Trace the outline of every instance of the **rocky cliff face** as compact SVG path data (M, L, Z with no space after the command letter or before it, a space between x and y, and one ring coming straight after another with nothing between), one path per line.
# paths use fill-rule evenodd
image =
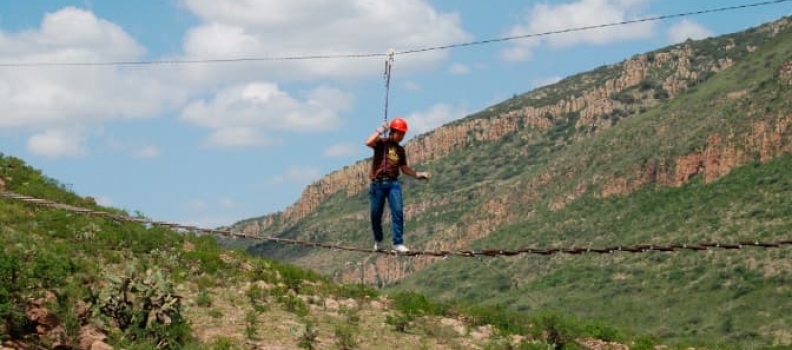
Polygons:
M557 194L551 201L550 209L559 210L586 193L589 188L601 188L596 195L603 197L628 194L648 185L679 187L694 177L699 177L706 183L714 181L730 172L734 168L754 161L767 162L781 154L792 152L792 113L773 122L762 121L752 124L750 133L729 135L713 134L707 138L706 147L699 151L669 159L663 159L641 166L637 165L624 175L603 177L585 178L575 185L570 192ZM425 249L440 251L445 250L453 251L463 249L471 243L489 234L502 225L518 219L524 219L526 214L512 209L514 203L527 203L540 201L541 188L548 186L551 182L577 178L573 173L546 172L527 181L506 196L489 200L463 217L459 224L452 225L437 233ZM359 282L362 274L365 283L383 285L393 283L437 261L435 257L418 257L410 259L400 259L390 256L367 258L361 274L359 266L348 269L339 269L335 277L337 281L347 283Z
M475 141L494 141L525 128L546 130L571 113L579 113L580 117L575 126L578 129L586 127L592 130L599 130L609 127L614 123L607 117L617 109L631 111L646 105L638 104L628 105L611 97L642 84L652 72L661 69L672 69L663 82L663 89L673 96L684 90L698 78L698 74L690 70L690 63L697 53L688 45L682 45L666 52L638 55L618 65L619 75L587 90L581 90L578 96L573 94L549 105L536 105L529 103L523 107L507 111L490 118L467 119L441 127L405 144L411 164L419 164L428 160L441 158L457 150L463 149ZM247 233L265 232L277 222L282 222L285 226L298 221L315 210L323 200L340 191L352 196L368 187L369 161L362 161L334 172L307 187L303 192L299 200L283 212L244 222L240 229ZM539 102L550 93L564 93L551 90L559 88L551 87L526 95L525 100ZM721 60L710 66L709 70L718 71L727 68L732 64L731 60ZM652 105L657 103L649 99L645 104Z
M678 187L695 177L699 177L705 183L712 182L729 173L732 169L754 161L767 162L781 154L792 152L792 113L774 121L762 121L752 124L750 133L723 135L717 133L709 135L704 149L671 159L662 159L642 166L637 165L626 175L591 179L577 187L585 188L591 185L598 185L601 189L598 196L605 197L628 194L649 184L654 184L662 186ZM582 195L582 191L565 195L566 200L555 203L554 207L558 209Z
M410 141L406 146L411 164L418 165L428 161L439 160L476 143L500 140L516 133L548 130L562 123L571 123L575 130L573 142L581 141L614 126L621 119L630 117L672 99L711 76L729 68L756 48L727 38L715 50L722 56L709 56L688 42L661 52L638 55L619 64L570 78L503 103L480 113L444 126ZM614 174L584 175L585 166L549 165L538 173L511 184L496 197L483 192L484 201L462 215L459 220L433 229L430 241L423 244L423 250L458 250L493 232L499 227L532 214L514 209L515 204L546 203L551 210L559 210L590 191L601 197L625 195L647 186L680 186L696 176L706 183L727 175L733 168L755 161L766 162L783 153L792 152L792 115L774 114L754 122L744 131L707 133L705 145L683 154L632 164ZM282 213L247 221L241 228L249 233L277 233L311 214L329 197L340 192L351 196L367 189L370 162L362 161L330 174L307 187L298 201ZM333 271L338 282L359 282L362 277L366 283L382 285L394 282L433 263L436 259L423 257L404 260L386 256L374 256L359 264L348 264ZM409 221L436 208L444 208L462 199L444 197L430 201L411 203L404 209ZM785 85L792 85L792 61L784 63L776 75ZM773 36L789 25L786 19L761 29ZM724 98L742 100L748 91L734 91ZM566 185L551 194L546 190L559 182ZM660 124L653 132L658 135L666 133L666 126ZM358 214L353 220L366 220Z

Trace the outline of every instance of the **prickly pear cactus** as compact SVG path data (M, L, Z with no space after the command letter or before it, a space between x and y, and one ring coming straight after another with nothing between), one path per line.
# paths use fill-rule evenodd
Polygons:
M91 287L90 301L93 319L98 326L109 331L113 334L119 331L127 338L138 340L141 336L158 343L173 343L187 335L188 329L186 322L182 317L183 308L180 297L174 293L174 285L169 279L167 274L155 267L139 272L137 263L130 263L124 276L117 276L107 275L103 281Z

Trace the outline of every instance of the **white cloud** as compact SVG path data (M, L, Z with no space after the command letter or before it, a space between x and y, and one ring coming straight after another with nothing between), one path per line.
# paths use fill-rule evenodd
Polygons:
M202 212L207 210L209 206L207 203L201 200L193 200L187 203L187 207L190 211L197 212Z
M224 216L223 213L230 209L234 209L238 206L236 202L229 198L222 198L210 201L198 199L189 201L185 206L188 212L197 216L180 221L181 224L194 226L202 228L211 228L229 225L239 220L239 218L233 218L229 216Z
M134 152L134 157L139 158L154 158L160 156L161 153L158 147L151 145L149 145L141 148Z
M276 84L259 82L229 87L218 92L212 100L198 100L189 104L182 113L182 121L213 130L208 144L221 147L227 146L231 147L260 146L269 144L264 135L266 131L316 132L335 129L340 125L339 112L348 110L352 107L354 99L352 95L334 88L320 87L308 92L299 100L279 88Z
M707 38L713 36L714 33L698 23L685 19L676 24L669 29L668 32L669 41L673 44L683 42L689 39L698 40Z
M237 205L233 199L227 198L221 198L215 201L196 200L189 201L186 206L188 210L195 212L203 212L211 210L220 209L228 209L236 207Z
M204 141L203 145L212 148L235 148L258 147L273 145L274 140L267 136L257 128L251 127L223 127L213 131Z
M306 185L320 178L322 174L316 167L308 166L289 166L284 174L272 177L267 182L268 185L281 185L286 183L290 183L300 185Z
M570 29L617 23L637 18L638 13L644 6L647 0L581 0L573 3L553 5L542 3L534 5L527 15L524 23L512 27L506 36L526 36L526 38L512 41L513 46L501 52L501 56L504 60L513 61L522 61L531 58L533 50L543 43L558 48L562 48L580 44L599 45L617 42L647 38L653 36L654 22L644 22L619 26L604 27L549 35L536 36L540 34L566 30Z
M448 70L450 74L455 75L463 75L468 74L471 72L471 68L468 66L463 64L457 63L450 65L449 70Z
M92 12L71 7L66 7L56 12L46 14L38 31L24 32L10 41L12 50L5 52L14 52L21 55L26 55L29 61L37 60L48 61L55 60L59 61L74 62L93 60L119 60L142 56L146 51L120 27L108 21L98 18Z
M532 56L532 50L540 45L540 41L533 39L525 39L514 46L510 48L502 50L500 54L501 59L510 62L517 62L530 60Z
M122 140L124 139L111 135L107 135L106 129L100 129L97 133L102 138L101 142L103 146L100 146L103 153L122 153L138 159L155 158L162 155L160 148L155 145L145 142Z
M362 153L362 149L366 149L362 144L354 144L346 143L344 144L338 144L330 146L326 151L325 149L324 155L330 157L349 157L357 155Z
M409 129L409 133L412 135L417 135L431 130L451 121L461 118L469 114L465 108L455 107L445 104L438 104L433 106L426 111L412 113L404 118L408 121Z
M469 41L473 37L463 29L458 13L439 13L425 0L376 1L364 0L339 1L325 0L293 1L289 0L253 1L247 0L184 0L185 7L204 21L187 32L184 47L184 59L232 58L274 58L313 55L332 55L366 53L385 53L391 48L400 51ZM195 66L190 69L199 71L191 75L200 79L225 79L226 83L252 78L260 80L309 79L328 77L348 79L366 77L381 70L383 58L373 59L321 60L273 60L257 63L252 70L250 64L214 66ZM441 50L397 58L400 71L407 71L436 64L449 56L448 51Z
M228 209L234 208L238 205L237 204L233 199L227 198L224 198L220 199L218 204L221 208Z
M228 215L199 215L201 216L188 218L179 221L184 225L188 225L207 229L211 228L226 227L231 225L234 223L239 221L239 217Z
M126 69L108 66L104 67L24 67L0 70L0 110L5 111L0 121L0 128L14 128L27 127L37 129L79 125L94 125L115 118L134 118L155 116L165 108L179 103L183 98L183 93L135 68ZM97 17L89 11L68 7L45 16L40 28L14 33L0 32L0 60L7 62L35 63L101 62L139 60L147 51L117 25Z
M321 87L302 93L287 93L271 82L277 79L298 79L302 82L326 78L355 79L381 75L382 58L369 59L294 60L231 64L183 65L170 66L34 67L0 70L0 109L6 112L0 120L0 130L26 128L35 132L74 126L92 127L122 118L152 118L180 109L183 120L210 130L204 144L214 147L239 147L268 145L274 142L271 133L281 131L314 132L339 127L339 113L350 109L354 102L352 95L335 88ZM204 22L186 32L182 53L174 53L160 59L186 59L272 57L370 52L384 52L391 47L401 50L468 41L473 37L463 29L458 14L437 12L426 0L405 0L394 2L308 0L304 1L182 0L186 9L196 14ZM0 32L0 62L88 62L141 61L147 50L119 25L98 17L88 10L70 7L45 15L40 27L18 32ZM450 55L446 50L397 58L398 69L403 72L439 63ZM125 147L135 157L158 156L157 148L136 149ZM39 153L58 154L55 150L47 150L40 135L29 148ZM71 151L65 150L59 154L82 154L76 146ZM188 101L191 96L211 96L203 100ZM231 87L216 91L218 85Z
M408 81L404 83L403 82L403 87L407 90L413 92L418 92L423 91L423 89L421 85L414 81Z
M79 157L88 154L83 145L84 137L79 131L69 130L49 130L42 133L31 136L28 140L27 145L27 150L32 154L51 158L74 157Z

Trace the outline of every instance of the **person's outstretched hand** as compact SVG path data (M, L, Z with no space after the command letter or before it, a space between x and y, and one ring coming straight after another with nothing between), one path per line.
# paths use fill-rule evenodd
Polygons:
M416 178L420 180L427 180L431 178L431 174L428 172L416 172Z

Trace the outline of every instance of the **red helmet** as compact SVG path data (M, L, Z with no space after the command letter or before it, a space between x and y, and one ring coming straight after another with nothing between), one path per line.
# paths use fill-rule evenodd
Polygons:
M408 130L408 126L406 121L402 118L396 118L391 121L390 125L390 129L400 131L406 134Z

